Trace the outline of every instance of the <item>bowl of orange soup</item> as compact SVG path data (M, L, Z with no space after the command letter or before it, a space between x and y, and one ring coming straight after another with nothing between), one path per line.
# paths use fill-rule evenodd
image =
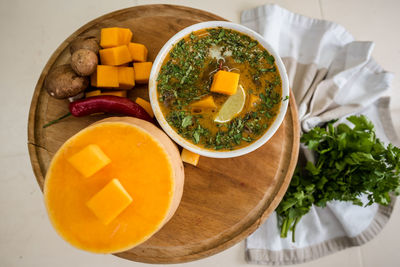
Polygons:
M165 132L176 142L183 147L193 152L204 156L216 158L226 158L240 156L255 150L268 141L280 126L287 110L289 94L288 78L282 61L276 52L262 36L242 25L220 21L211 21L193 25L182 30L172 37L163 47L156 58L150 75L149 88L150 99L156 118Z
M67 242L77 248L94 253L116 253L128 250L144 242L161 229L171 218L179 205L183 191L184 177L183 165L177 147L165 133L151 123L139 119L128 117L110 117L84 128L66 141L55 154L50 164L46 175L44 187L44 197L48 216L57 233Z

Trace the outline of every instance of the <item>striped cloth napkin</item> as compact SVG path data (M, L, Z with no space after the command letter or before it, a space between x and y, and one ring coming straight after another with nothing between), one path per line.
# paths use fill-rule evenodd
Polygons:
M340 25L327 21L308 18L291 12L276 5L266 5L254 9L243 11L241 15L241 23L259 33L275 48L285 64L290 82L298 107L301 130L305 132L322 123L339 118L342 123L345 117L355 114L364 114L375 124L377 136L384 142L398 144L398 140L390 118L388 91L393 75L383 70L371 57L374 43L355 41L351 34ZM301 219L296 229L296 242L292 244L290 235L285 239L280 238L276 213L272 214L264 224L246 240L246 260L251 263L274 265L295 264L309 261L348 247L360 245L370 240L379 233L389 218L395 201L393 197L391 204L385 207L374 204L368 207L355 206L347 202L331 202L324 208L312 207L310 212Z

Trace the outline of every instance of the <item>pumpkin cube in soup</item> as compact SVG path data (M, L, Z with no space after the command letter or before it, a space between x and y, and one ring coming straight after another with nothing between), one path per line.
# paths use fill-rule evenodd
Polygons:
M113 66L99 65L98 64L96 72L92 74L91 79L91 85L96 87L113 88L118 88L119 84L118 79L118 68Z
M129 43L128 47L133 61L145 62L147 60L148 50L143 44L135 43Z
M134 62L133 64L135 75L135 82L140 83L148 83L152 66L152 62Z
M129 62L133 60L132 59L128 48L126 45L122 45L120 46L104 49L99 50L100 60L102 65L109 65L116 66L124 64Z
M94 144L90 144L66 160L79 172L86 178L91 176L97 172L111 162L111 160L105 154L98 145Z
M118 67L118 74L119 88L122 89L126 90L131 89L135 86L135 79L134 68L132 67Z
M183 149L181 155L181 157L182 161L188 163L192 165L197 166L200 156L201 155L192 152L184 148Z
M105 28L101 29L101 31L100 46L103 48L107 48L114 47L122 45L127 45L130 41L132 37L132 33L130 29L126 28L123 28L114 27L110 28Z
M118 179L112 179L110 182L91 198L86 204L87 206L96 216L103 224L107 225L111 222L124 210L131 204L132 198L119 181Z
M147 101L139 97L137 97L135 101L135 102L139 105L152 117L154 117L154 115L150 102Z
M216 105L212 96L208 96L198 101L194 102L191 104L190 104L192 108L209 109L215 109L216 107Z
M214 76L213 81L211 87L211 92L219 93L229 95L233 95L236 93L239 81L239 76L241 76L237 73L220 70Z

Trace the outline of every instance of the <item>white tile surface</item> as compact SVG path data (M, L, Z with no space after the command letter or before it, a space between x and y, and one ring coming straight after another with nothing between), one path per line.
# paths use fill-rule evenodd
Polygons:
M214 0L197 1L193 0L163 0L159 1L155 0L138 0L133 1L139 5L148 4L156 4L160 3L167 4L184 5L208 11L217 14L226 19L236 22L240 22L240 12L245 9L253 8L268 3L275 3L289 9L294 12L297 12L301 14L317 18L321 18L321 14L318 0L299 0L295 1L291 0L274 0L270 1L262 0L248 0L244 1L240 0L222 0L218 1Z
M376 41L376 46L374 55L380 64L397 75L393 86L394 108L397 115L394 119L398 132L400 132L400 91L399 66L400 58L399 37L397 28L400 24L400 17L397 13L400 9L399 1L357 0L338 1L334 0L321 0L321 7L318 0L303 0L265 1L261 0L235 1L224 0L150 1L141 0L133 1L113 0L81 1L77 0L63 1L40 0L36 1L4 1L0 2L0 34L2 38L0 53L0 121L2 126L0 130L0 166L2 171L0 178L0 266L10 267L17 266L58 266L62 267L97 266L153 266L128 261L112 256L94 255L79 251L71 247L58 237L50 225L45 212L42 196L31 169L27 148L27 118L33 90L41 71L51 54L61 42L81 25L99 16L112 11L138 4L155 3L167 3L185 5L210 11L238 23L241 10L266 3L275 2L292 11L316 18L323 18L339 22L352 32L358 39ZM349 249L300 266L372 266L399 266L400 255L397 250L400 239L400 233L397 226L400 222L400 211L397 207L390 222L384 230L375 240L360 248ZM244 245L241 243L217 255L195 262L173 266L250 266L244 262Z
M400 266L400 257L399 252L400 236L399 232L400 218L400 207L399 203L396 203L392 216L388 223L379 235L374 239L370 242L361 247L361 257L363 264L363 266L368 267L384 266L387 267L396 267Z

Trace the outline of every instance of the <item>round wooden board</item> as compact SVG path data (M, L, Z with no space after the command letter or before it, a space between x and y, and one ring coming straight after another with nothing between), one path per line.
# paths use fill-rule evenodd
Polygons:
M196 260L219 252L242 240L259 227L277 206L285 193L293 173L297 160L299 145L299 125L294 97L291 93L289 109L281 126L274 136L263 146L257 150L244 156L228 159L214 159L201 157L197 168L185 163L185 185L181 203L175 215L159 232L146 242L131 250L115 255L131 260L152 263L175 263ZM99 30L104 27L128 27L134 32L133 41L145 44L149 49L149 60L153 61L163 44L178 31L190 25L204 21L225 19L207 12L186 7L169 5L149 5L133 7L107 14L84 25L63 42L53 54L42 72L35 89L30 110L28 126L28 146L32 165L39 187L43 189L44 178L51 159L59 147L71 136L88 125L106 117L101 115L78 118L70 117L47 128L43 128L44 124L68 112L68 101L50 98L43 88L43 81L48 72L54 66L68 62L69 56L69 43L78 36L99 35ZM148 99L147 86L137 86L128 95L132 99L138 96Z

